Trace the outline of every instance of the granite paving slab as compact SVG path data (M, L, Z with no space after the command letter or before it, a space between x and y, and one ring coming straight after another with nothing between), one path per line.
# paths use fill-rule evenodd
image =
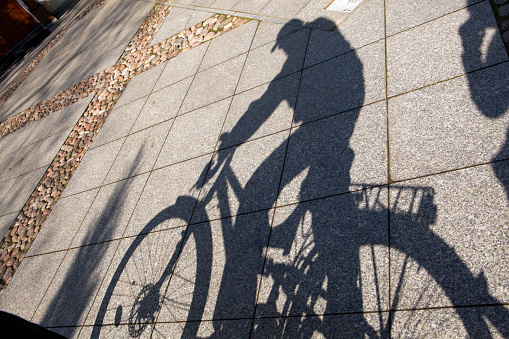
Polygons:
M139 75L129 82L120 98L117 102L116 107L119 107L148 95L151 93L155 85L165 66L164 64L161 64Z
M277 23L265 21L261 21L258 25L257 30L253 39L251 48L254 49L263 45L270 43L274 45L277 39L294 33L302 28L298 25L286 25L281 23Z
M254 1L246 0L240 0L232 9L236 11L250 13L257 13L265 7L270 1L271 0L252 0Z
M247 214L231 219L216 220L209 223L192 225L188 229L194 241L189 240L183 246L181 255L172 275L158 321L167 322L197 320L220 320L250 318L254 313L259 277L263 268L263 250L267 245L270 227L268 215L273 215L265 211ZM206 301L202 311L193 313L193 309L186 309L186 305L190 305L195 299L206 296ZM221 335L221 328L216 328L216 335ZM204 279L208 279L208 284L200 284ZM208 264L205 272L203 262Z
M224 35L216 39L212 40L202 61L199 70L200 71L218 64L242 54L246 53L249 49L254 35L258 26L258 21L251 21L227 35Z
M152 170L166 138L173 124L173 120L170 120L133 134L129 135L125 140L105 179L105 183L110 183Z
M142 97L123 106L113 109L110 115L98 134L91 146L91 148L95 148L110 142L127 136L133 127L134 124L145 104L148 97Z
M286 2L283 0L272 0L265 6L264 6L262 10L258 12L260 14L270 16L283 18L288 19L292 19L296 14L300 12L309 1L310 0L295 0L291 2Z
M123 145L124 139L120 139L115 141L93 149L89 151L83 159L78 169L71 178L62 196L64 197L91 189L99 187L103 182L118 153Z
M33 171L34 169L26 167L30 162L37 152L41 145L41 140L39 142L23 147L14 152L12 156L9 161L9 165L6 166L3 171L0 175L2 179L6 181L20 176L23 174Z
M394 309L421 309L435 307L452 307L506 303L509 297L509 289L505 282L509 273L506 268L508 246L507 231L507 221L509 210L507 202L506 189L500 180L506 179L509 172L505 165L504 177L498 178L494 173L491 165L484 165L409 181L395 186L391 191L391 270L392 282L391 291L398 294L398 302ZM509 313L500 313L500 319L504 319ZM417 215L418 219L411 217Z
M165 275L165 271L174 253L179 250L182 234L185 228L177 228L168 230L126 238L121 241L117 252L114 257L85 323L89 325L111 325L128 324L135 310L137 298L143 290L159 283L159 291L153 291L159 294L161 299L166 299L164 294L171 275ZM145 300L147 308L153 309L155 318L163 301L157 298ZM137 335L147 332L140 323L140 328L123 328L125 332L120 336L128 336L138 332ZM114 328L105 327L93 329L93 336L99 332L104 334L111 333Z
M158 90L173 84L191 76L195 75L206 51L207 51L210 42L207 42L199 46L182 55L178 58L174 58L168 61L167 64L154 88L154 92Z
M67 326L78 326L82 325L98 291L109 265L118 246L118 241L114 241L75 249L68 250L51 283L41 302L31 320L46 327ZM80 329L76 328L69 328L65 336L72 336L74 331Z
M177 33L188 27L188 23L194 11L189 9L176 7L172 10L165 20L161 27L156 34L152 40L151 44L156 44Z
M263 317L317 315L389 310L389 276L388 217L387 210L378 209L374 202L387 206L387 196L378 196L380 189L369 190L355 194L351 193L294 205L289 205L276 209L262 282L260 290L256 317ZM368 206L357 205L357 194L364 194L367 198Z
M174 118L177 114L180 108L191 83L194 77L189 77L176 83L154 92L148 97L146 102L138 116L134 125L132 128L132 132L136 132L154 125L168 120Z
M364 105L384 99L385 93L384 48L383 42L378 42L337 57L304 70L295 113L294 124L298 124L312 121L349 110L358 108Z
M39 145L30 160L25 167L24 172L42 168L47 168L54 158L56 154L60 148L64 143L68 136L68 131L65 130L38 142Z
M26 258L21 265L21 270L12 281L2 295L0 302L0 306L3 311L14 314L30 321L33 317L39 305L52 281L54 275L65 256L65 252L57 252L44 255ZM19 293L20 290L26 291L30 293Z
M158 157L155 168L162 167L210 153L214 151L223 123L231 102L231 97L177 117L174 122Z
M291 127L298 90L301 74L297 73L271 82L272 83L260 86L234 96L232 103L222 129L222 134L228 133L228 138L222 138L219 148L224 148L240 144L248 140L252 140L285 130Z
M252 320L232 320L216 321L206 322L208 321L201 322L196 333L201 337L212 336L215 332L216 327L221 329L221 333L228 337L235 337L240 339L249 338L249 336ZM166 338L168 335L172 337L180 337L183 335L186 324L185 322L177 322L175 323L158 323L155 327L154 331L152 334L152 338Z
M496 28L496 23L489 2L485 1L450 14L396 35L387 39L387 59L388 95L392 96L464 74L508 59L500 34ZM476 46L477 50L463 50L464 44L470 44L475 41L480 43ZM482 41L479 41L479 32L484 32ZM469 16L475 16L477 20L469 20Z
M33 129L26 139L23 145L25 146L51 136L63 132L69 134L70 131L75 125L89 104L93 97L91 94L89 97L68 106L50 115L45 117L33 124L34 128Z
M66 326L62 327L47 327L48 329L65 337L70 339L74 339L78 338L79 333L82 327L80 326Z
M42 119L33 124L33 128L32 132L25 140L23 144L25 147L41 141L49 136L60 132L56 130L63 128L59 124L56 127L55 120L59 118L59 115L60 114L55 114L50 117L49 116ZM72 124L74 126L79 117L76 116ZM66 118L69 118L70 114L66 114ZM83 112L79 112L80 115ZM69 132L67 130L67 135Z
M327 7L333 2L326 0L310 0L295 16L295 18L301 20L308 22L311 22L318 18L326 18L332 22L331 27L349 17L350 13L327 10Z
M94 189L60 199L45 224L45 231L40 233L27 253L27 257L34 256L59 251L65 251L71 246L73 239L80 228L87 213L98 193L98 189Z
M2 234L6 234L16 218L16 216L19 214L16 212L8 214L1 216L0 217L0 232L2 232ZM0 202L1 200L4 197L0 197Z
M102 105L106 102L111 106L118 99L119 91L123 90L130 78L161 63L195 47L213 38L240 26L249 21L249 19L217 14L175 35L156 45L149 46L152 38L170 11L170 7L156 5L147 17L146 21L141 27L126 49L126 51L116 65L92 76L52 97L45 100L15 115L0 123L0 135L4 136L72 103L84 98L104 86L109 87L101 93L97 99Z
M384 18L383 14L384 0L369 0L361 6L345 21L337 25L337 31L333 31L321 29L312 29L306 55L305 68L318 63L359 48L384 38ZM314 23L334 25L334 23L322 17L317 17ZM365 28L359 29L360 24Z
M475 4L481 2L481 0L453 0L448 2L434 1L430 2L430 6L420 6L419 1L389 1L386 6L387 12L387 35L390 36L413 27L417 26L459 10L463 9L469 5Z
M211 159L211 155L206 155L201 157L182 162L153 171L146 185L124 235L127 236L134 236L139 234L152 219L158 224L154 227L154 231L183 226L189 223L194 207L194 203L184 203L193 199L187 199L177 200L180 196L196 198L199 192L194 186L200 179L200 175ZM176 202L180 203L170 211L174 211L181 216L180 220L175 218L167 220L168 210L169 206L174 206Z
M186 5L190 5L194 0L178 0L174 3L178 5L181 4Z
M300 126L290 137L278 201L279 205L304 201L347 192L351 189L350 184L359 183L370 185L379 185L387 182L386 131L386 114L384 102L364 107L360 110L354 110L312 123Z
M124 232L148 178L149 174L143 174L108 185L102 186L99 191L78 230L72 242L71 247L76 247L93 244L120 238Z
M236 5L239 1L240 0L216 0L209 6L213 8L228 9L232 9L232 7Z
M231 160L227 161L222 170L224 173L214 170L208 171L200 196L200 201L197 208L205 209L207 215L199 214L193 215L192 222L200 222L206 220L232 216L271 208L274 204L277 197L279 180L280 180L287 142L288 132L285 131L245 143L239 146L227 148L219 151L214 155L212 165L223 166L222 160L230 156Z
M504 159L509 156L505 144L509 116L507 116L509 89L509 63L506 62L477 72L402 95L389 100L389 140L391 164L391 179L401 180L489 162L493 159Z
M267 44L250 51L245 64L236 92L236 94L266 83L294 72L302 70L306 47L309 35L309 30L303 29L292 34L282 37L276 45Z
M13 184L16 179L12 179L8 181L3 181L1 185L0 186L0 204L11 188ZM1 213L4 214L4 212Z
M192 2L193 6L205 7L209 7L215 0L195 0Z
M392 332L395 337L413 337L430 336L444 338L467 337L473 335L487 336L495 338L504 336L508 329L506 324L502 324L502 330L495 328L490 324L488 329L484 329L478 328L478 331L470 327L465 326L463 322L477 320L482 316L486 316L487 320L492 315L506 311L504 306L488 306L484 307L469 307L461 310L455 309L442 309L422 310L400 311L394 313L394 322L392 326ZM462 317L458 316L458 312L462 312Z
M3 172L5 168L9 167L11 160L12 159L16 156L16 152L12 152L7 154L2 154L2 156L0 160L0 173L2 173ZM0 177L0 182L4 183L4 182L8 181L1 176ZM0 192L6 189L3 186L1 189L0 187ZM0 195L1 197L1 192Z
M246 58L247 54L244 54L198 73L195 76L180 110L181 113L185 113L223 99L233 95L237 86Z
M12 212L18 212L21 210L25 203L32 193L37 184L43 175L46 169L41 167L40 169L24 174L12 180L13 182L10 189L6 194L4 198L1 203L2 204L0 210L6 214Z
M22 147L31 134L33 130L38 125L35 122L26 128L18 130L5 137L0 139L2 148L1 149L2 154L8 154L16 151Z
M123 337L129 335L129 325L106 325L102 326L84 326L80 328L79 336L76 338L90 338L93 336L97 338L102 338ZM151 338L152 329L155 325L149 324L146 330L138 337L142 339ZM100 333L96 337L94 331L97 327L101 329ZM58 329L55 327L54 331Z
M384 313L368 313L358 314L348 314L317 316L287 317L275 318L264 318L256 319L253 323L252 338L283 337L281 336L298 337L322 337L337 336L364 339L366 332L373 336L382 336L387 335L387 329L383 327L388 315Z

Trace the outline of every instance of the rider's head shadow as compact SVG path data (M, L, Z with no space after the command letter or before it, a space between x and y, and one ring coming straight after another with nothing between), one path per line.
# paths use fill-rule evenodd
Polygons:
M365 82L362 63L357 53L333 22L326 18L319 18L303 26L310 30L310 34L303 67L304 68L301 80L298 101L295 108L294 119L294 126L322 119L360 108L364 104L365 94ZM286 47L282 39L276 44L291 53L291 46ZM342 127L352 130L354 121Z
M333 22L325 18L319 18L305 26L310 32L297 98L294 109L292 134L289 139L281 188L279 200L287 202L305 201L335 194L348 192L351 181L351 172L354 159L354 151L352 147L352 138L362 107L365 103L366 89L364 74L364 66L357 51L350 44ZM299 190L291 193L284 188L299 176L305 176Z

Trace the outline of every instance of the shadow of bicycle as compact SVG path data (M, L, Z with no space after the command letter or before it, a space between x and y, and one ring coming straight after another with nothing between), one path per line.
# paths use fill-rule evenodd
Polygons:
M386 134L377 132L386 125L385 104L373 104L372 83L365 79L373 68L360 60L383 55L383 44L376 44L354 51L339 30L325 31L315 27L332 26L323 17L309 26L295 20L283 27L271 52L282 50L287 56L279 72L228 132L224 130L219 140L219 149L198 177L194 187L200 191L199 198L181 195L175 203L158 213L132 241L119 246L123 256L107 283L95 321L92 336L125 336L235 338L392 337L396 336L413 337L430 334L437 322L427 311L442 304L436 335L461 327L470 337L491 337L492 326L505 337L509 337L507 326L509 315L506 308L475 308L466 306L501 304L490 294L484 274L474 275L455 249L434 232L432 226L437 219L436 193L432 187L412 185L388 185L386 181ZM266 138L251 141L281 106L286 105L293 114L290 128ZM162 223L179 227L161 230ZM357 125L361 119L368 127L363 129ZM269 147L261 142L270 139Z

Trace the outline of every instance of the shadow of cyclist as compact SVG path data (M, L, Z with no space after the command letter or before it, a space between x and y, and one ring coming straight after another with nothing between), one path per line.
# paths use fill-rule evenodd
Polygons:
M357 54L338 30L326 32L316 27L335 26L326 19L319 19L308 25L294 20L279 32L275 48L281 48L287 57L281 70L268 85L267 90L251 104L231 131L221 136L219 149L210 167L204 170L196 186L202 189L199 200L187 196L190 204L197 203L190 228L195 236L205 227L210 234L196 241L197 263L191 258L180 266L196 266L196 279L187 322L181 322L185 337L208 335L199 332L201 319L213 317L214 322L204 322L213 337L244 337L251 327L251 337L306 338L319 334L326 338L367 336L372 337L390 337L391 321L399 295L389 296L388 278L389 216L386 187L363 190L371 202L361 205L358 194L351 193L351 175L356 158L352 147L358 147L352 139L361 112L372 118L378 114L386 114L384 104L378 113L375 105L365 106L365 67ZM429 193L419 206L423 211L417 218L410 214L391 214L391 247L409 256L427 271L445 292L454 306L477 305L485 301L495 301L489 294L483 278L474 276L452 247L436 235L429 226L435 222L437 208L433 201L433 190L426 188L416 187ZM255 151L242 158L240 150L274 114L283 102L294 112L292 126L286 139L273 147L271 152L242 184L231 165L235 160L258 156ZM485 336L487 326L467 307L456 310L470 335L477 337ZM208 220L206 213L209 204L218 209L221 220ZM160 219L176 217L171 206L153 219L155 225ZM493 316L489 318L500 330L506 315ZM376 267L368 278L363 270L370 265ZM298 86L291 90L289 85L290 79L297 78ZM165 280L173 268L172 263L162 276ZM117 269L119 278L124 269L123 263ZM159 308L160 299L149 301ZM148 234L153 228L149 222L145 229ZM175 290L170 280L168 294ZM314 33L321 38L309 42ZM128 251L124 263L134 253ZM109 307L107 299L102 306L105 310ZM277 207L274 215L269 211L271 207ZM307 39L292 39L299 34ZM212 256L222 256L223 263ZM369 282L372 286L371 290L364 288ZM374 305L366 305L367 300L374 301ZM218 204L211 204L214 195Z
M509 113L509 67L505 64L489 68L480 72L471 72L477 69L491 66L507 59L507 53L499 36L498 29L495 18L485 18L485 12L480 10L475 6L468 7L470 16L466 22L461 26L460 31L463 44L463 52L462 56L463 64L467 76L472 100L483 115L494 120L499 119ZM506 161L509 157L509 134L507 134L505 142L498 152L492 159L492 167L498 179L503 186L509 204L509 167ZM474 5L479 1L469 0L469 5Z
M316 329L328 336L373 332L364 320L362 298L357 287L360 266L358 252L363 236L358 226L360 221L352 196L348 194L325 202L297 203L292 214L272 231L269 245L262 240L272 222L267 212L257 219L238 216L235 222L222 226L226 259L214 315L214 319L223 319L246 314L245 310L256 303L258 287L257 262L252 258L260 258L266 246L271 249L281 248L284 253L292 253L292 243L307 212L312 216L312 251L317 257L300 258L310 264L308 270L282 265L277 269L269 260L266 264L264 276L270 276L276 283L271 289L262 284L260 295L269 294L256 311L256 316L267 317L290 316L294 324L289 326L275 318L255 324L253 335L257 337L277 336L282 337L310 337ZM324 32L323 50L314 50L303 70L296 101L295 94L284 90L285 82L273 80L260 98L250 104L249 108L231 131L221 137L221 147L243 143L250 139L282 102L286 102L295 111L292 134L262 162L242 189L236 191L239 205L237 214L250 212L260 207L260 201L266 201L264 208L274 206L278 195L270 189L280 180L279 188L292 186L291 182L300 178L302 184L296 189L297 201L308 201L326 196L349 191L350 171L354 157L350 142L365 95L363 69L360 59L339 31ZM309 26L294 20L280 31L275 47L286 52L287 60L275 80L286 74L299 63L303 64L302 51L308 46L296 45L286 38L289 31L298 28L310 31L315 27L336 27L328 20L320 17ZM387 243L387 215L374 217L364 231L371 237L382 236ZM347 312L360 312L344 317L321 321L316 317L299 317L305 315ZM219 169L221 163L232 158L235 151L234 146L228 151L219 152L218 160L208 177ZM323 309L309 308L309 299L326 298L326 305ZM288 296L283 311L277 309L279 294L278 285ZM215 326L215 337L222 337L227 331L219 321ZM220 204L221 216L231 215L228 204ZM225 197L219 201L228 201L226 187L218 187L219 193ZM275 175L274 168L279 168L284 158L284 169ZM386 227L381 230L373 230L381 225ZM278 205L285 204L284 198Z

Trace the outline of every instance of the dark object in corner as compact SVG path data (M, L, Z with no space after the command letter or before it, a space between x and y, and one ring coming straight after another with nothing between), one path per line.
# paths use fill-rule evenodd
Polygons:
M44 41L45 38L49 36L52 32L40 26L37 28L21 42L17 45L5 55L0 57L0 76L4 73L9 70L9 68L21 60L29 53L33 50L40 44Z
M0 332L3 338L47 338L49 339L66 338L62 336L36 324L30 322L23 319L19 317L2 311L0 311Z

